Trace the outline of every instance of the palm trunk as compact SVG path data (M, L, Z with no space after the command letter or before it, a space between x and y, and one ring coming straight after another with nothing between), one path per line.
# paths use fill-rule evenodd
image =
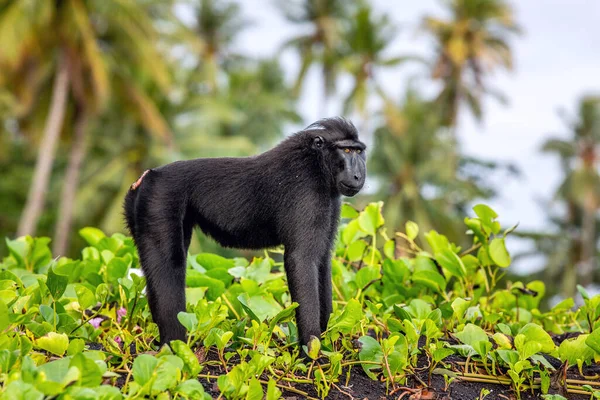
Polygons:
M572 238L570 243L568 260L563 271L562 278L561 289L562 295L566 298L575 296L577 281L577 266L580 261L581 253L580 248L581 236L577 236L577 238ZM575 223L576 210L577 206L572 201L568 201L567 206L568 210L567 217L567 225L572 227Z
M35 234L36 227L44 206L52 168L54 162L57 144L63 125L67 99L69 80L66 61L63 55L61 54L55 77L52 96L49 113L47 118L43 136L40 144L32 182L31 181L26 205L22 214L17 232L17 236L31 235Z
M581 263L580 272L582 279L581 281L584 286L589 285L593 280L593 276L596 266L596 234L595 230L596 218L596 200L593 192L589 191L587 194L583 208L582 235Z
M65 255L68 248L70 235L74 213L75 200L80 172L82 162L86 152L86 132L88 120L88 115L83 108L77 115L74 136L68 164L65 176L63 189L61 195L61 199L58 220L55 229L53 251L54 256Z

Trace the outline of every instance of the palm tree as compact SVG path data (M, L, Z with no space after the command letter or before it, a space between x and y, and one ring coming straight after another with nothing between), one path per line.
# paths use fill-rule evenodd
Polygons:
M301 34L287 41L283 46L295 48L301 59L301 67L295 80L294 93L299 94L307 72L311 66L318 63L322 68L324 99L324 105L320 105L319 114L325 112L328 99L335 89L341 60L340 49L342 38L343 23L347 20L353 7L357 1L353 0L299 0L285 1L280 2L285 17L292 23L310 27L310 32Z
M600 206L600 177L598 170L600 155L597 150L600 143L600 96L588 96L580 99L577 118L573 121L568 123L572 138L568 139L554 138L547 140L543 146L543 151L557 154L560 158L563 171L565 176L556 193L555 198L565 201L568 214L564 217L565 230L575 232L569 244L568 258L560 257L564 261L563 293L566 297L574 294L578 273L582 276L581 283L586 285L592 282L594 273L597 268L597 245L598 233L596 227L598 223L597 211ZM554 254L555 258L560 255Z
M376 69L395 66L407 60L414 59L416 57L391 57L386 55L388 48L395 36L396 32L395 26L391 23L387 15L376 15L367 3L363 3L348 21L348 25L344 32L343 41L344 46L343 55L343 64L346 70L351 74L353 81L353 87L344 102L344 114L348 113L353 109L357 110L363 119L366 119L366 106L370 91L369 84L375 84L375 73Z
M55 80L50 113L41 145L33 181L18 232L19 235L33 233L42 209L58 140L65 115L74 117L74 130L71 150L65 176L58 221L55 233L54 250L56 254L63 254L66 248L72 220L72 213L81 164L86 152L88 122L104 109L109 95L111 79L118 79L126 81L123 87L129 90L130 102L138 107L148 122L162 117L152 114L152 106L138 89L139 76L148 81L152 81L164 89L168 87L168 75L154 45L156 34L146 3L112 1L100 2L77 0L54 2L42 2L45 7L32 7L30 2L19 0L6 0L0 10L0 27L12 24L31 25L23 45L14 53L36 66L55 69ZM8 29L0 29L0 43L9 40ZM43 47L44 51L28 51L32 48ZM36 17L39 12L47 18ZM15 64L19 71L22 62ZM164 124L160 128L167 133ZM47 35L51 29L55 34Z
M456 123L459 106L464 101L474 116L480 120L482 116L481 100L483 95L492 95L502 100L501 94L492 90L485 82L485 75L498 66L510 70L512 66L512 54L508 40L511 35L518 32L518 28L513 19L513 12L506 0L451 0L445 3L450 16L446 19L429 16L425 17L423 23L425 29L432 36L436 46L436 55L432 67L432 78L441 81L442 88L436 100L442 114L442 125L454 128Z
M376 198L385 199L384 216L391 226L398 230L406 220L412 220L418 223L422 233L434 229L445 233L456 242L464 242L464 230L461 218L467 203L476 197L485 197L490 194L486 188L474 183L470 176L460 180L449 166L451 162L447 155L455 151L454 138L447 130L441 129L439 116L430 102L423 100L415 90L409 88L401 105L396 105L386 97L383 114L385 123L375 130L375 145L369 158L370 162L369 170L376 176L379 190Z
M194 2L193 7L196 18L194 29L199 40L199 45L195 49L199 58L198 66L204 80L208 86L208 92L214 92L218 89L219 72L227 61L233 59L235 55L230 53L231 46L236 37L248 23L242 18L239 4L225 0L200 0L200 3Z
M54 70L51 99L40 143L33 177L26 203L18 228L18 235L33 234L43 208L56 150L66 110L69 81L67 58L64 49L56 43L55 37L60 35L48 35L48 31L58 32L51 28L54 23L58 23L58 13L53 2L32 2L21 0L2 0L0 6L0 46L3 50L0 54L1 77L0 81L14 91L15 97L22 101L18 114L22 115L33 108L34 99L48 74L40 71ZM29 80L24 78L35 77L36 79Z

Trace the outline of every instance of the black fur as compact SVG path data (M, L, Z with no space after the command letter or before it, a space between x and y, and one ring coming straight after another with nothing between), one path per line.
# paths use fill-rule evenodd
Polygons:
M362 188L366 174L364 144L358 140L357 129L349 122L339 117L319 121L282 141L278 146L260 155L244 158L216 158L179 161L149 171L127 193L124 205L126 220L138 248L142 268L147 279L147 289L152 315L159 328L162 343L185 338L185 328L177 321L177 313L185 310L185 280L186 258L193 227L197 225L223 246L250 249L268 248L283 244L285 248L284 262L292 299L299 303L296 315L301 343L306 344L313 335L318 337L326 328L332 308L331 283L331 252L336 233L342 195L354 195Z

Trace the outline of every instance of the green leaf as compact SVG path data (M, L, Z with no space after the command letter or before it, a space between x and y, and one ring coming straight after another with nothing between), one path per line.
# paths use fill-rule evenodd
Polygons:
M282 392L277 388L276 383L273 379L274 378L270 378L267 387L267 391L266 400L278 400L281 396Z
M590 298L590 297L587 291L583 286L579 285L577 285L577 289L581 295L584 300L589 300Z
M596 354L600 354L600 329L596 329L586 338L585 342L587 346L588 346L596 352Z
M489 254L491 258L495 264L501 267L507 267L511 264L511 259L505 245L505 238L494 238L491 242L489 248Z
M94 360L85 356L81 353L79 353L72 357L70 363L70 367L74 367L78 368L81 373L80 383L82 386L91 387L100 385L102 382L103 376L102 378L103 373L99 367Z
M277 303L271 294L264 294L249 296L248 293L243 293L237 297L237 298L243 308L251 318L261 322L268 318L273 318L284 309Z
M158 366L153 373L155 379L152 385L151 394L155 396L162 392L164 392L175 387L181 378L181 369L183 363L181 359L175 356L164 356L159 359Z
M341 209L341 218L353 219L359 216L359 212L349 204L347 203L343 203Z
M45 350L53 354L58 356L62 356L66 351L69 345L69 340L67 335L63 333L49 332L47 335L36 340L36 344L38 348Z
M186 328L188 332L193 332L197 329L198 325L198 319L195 313L179 312L177 316L178 319L181 324Z
M570 365L577 365L578 361L584 363L593 359L595 351L595 349L587 343L590 335L586 334L582 334L576 338L564 340L560 345L558 351L559 358L563 361L568 361Z
M420 284L433 290L439 293L443 292L446 288L446 281L443 276L436 271L417 271L413 273L411 278L414 283Z
M11 382L5 387L0 399L5 400L43 400L45 396L43 393L38 390L31 384L25 382L21 380L17 380Z
M209 253L201 253L196 256L196 260L198 264L208 271L214 269L227 269L235 267L235 263L234 260L228 259L218 255Z
M294 314L294 310L299 306L299 304L295 302L281 311L274 317L270 320L269 325L269 330L273 330L276 325L282 321L285 320L291 319Z
M331 319L329 329L333 331L338 331L342 333L347 334L351 332L353 328L355 328L357 323L362 319L363 315L362 307L360 303L355 299L351 299L344 308L342 312L339 316L336 316Z
M451 275L462 278L466 277L466 269L460 258L451 250L448 248L440 251L435 254L435 257L439 264L448 271Z
M263 391L262 387L260 383L256 378L257 377L252 377L250 380L247 394L245 399L248 400L262 400L263 398Z
M453 354L454 354L454 350L450 348L438 348L440 349L436 349L433 353L433 356L434 362L438 363L447 357Z
M97 301L94 293L90 289L85 286L81 284L75 284L75 290L78 300L81 309L87 309L92 307L96 305Z
M132 374L136 382L141 386L143 386L150 382L153 377L153 374L156 369L158 365L158 359L150 355L146 354L141 354L135 358L132 369Z
M405 224L405 228L407 236L412 240L413 240L417 237L419 232L419 228L417 224L415 222L411 221L407 221Z
M356 262L362 259L364 253L367 245L363 240L356 240L350 244L347 248L347 258L349 261Z
M2 301L0 301L0 331L4 331L10 324L9 314L9 310L6 304Z
M100 230L96 228L90 227L85 227L79 231L80 236L82 236L85 241L92 246L97 246L102 239L107 236Z
M205 393L204 388L200 382L196 379L190 379L185 381L178 385L175 391L175 394L187 399L203 399ZM177 396L174 397L177 398Z
M309 357L314 360L316 360L319 358L319 354L321 349L321 343L318 337L312 336L306 347L307 347L306 352Z
M395 248L396 244L394 240L390 238L384 245L384 253L387 258L391 260L395 260Z
M362 231L372 236L375 236L378 228L384 224L384 220L381 211L384 202L378 202L376 203L370 203L360 214L358 218L358 223Z
M519 334L524 335L526 339L525 342L535 342L540 344L540 351L544 353L551 353L556 347L552 339L548 333L540 326L536 324L532 323L528 323L519 330ZM516 337L515 339L515 348L516 346Z
M477 205L472 208L476 214L480 219L483 225L487 228L488 232L497 233L492 231L493 221L499 216L496 212L486 205L482 204Z
M190 375L191 377L195 377L202 369L197 357L187 344L179 340L170 341L170 345L176 355L182 359L184 363L185 369Z
M66 276L62 276L55 273L53 266L48 269L46 284L48 288L51 295L55 301L60 299L64 292L66 288L68 283L68 279Z
M383 356L383 352L381 346L379 342L373 338L369 336L363 336L358 339L361 344L361 348L359 353L359 357L360 361L368 361L377 363L381 363ZM365 372L371 379L376 380L377 378L375 374L371 370L375 369L379 369L382 367L380 365L372 364L361 364Z
M77 338L76 339L72 339L69 344L67 351L67 355L72 356L80 353L84 350L85 346L85 342L83 339Z
M425 238L432 249L434 253L438 253L443 250L450 249L450 244L446 236L440 234L433 230L425 234Z
M356 274L355 281L357 286L362 289L371 282L379 280L381 277L380 268L377 266L368 266L360 269Z
M50 307L46 305L40 305L39 307L39 311L45 321L53 325L53 326L57 324L58 324L58 317L53 308Z
M479 342L489 342L489 338L483 329L473 324L469 323L464 328L461 332L455 333L455 336L463 343L472 346L474 349Z

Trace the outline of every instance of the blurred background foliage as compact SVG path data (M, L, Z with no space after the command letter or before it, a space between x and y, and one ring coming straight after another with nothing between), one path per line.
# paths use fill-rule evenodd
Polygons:
M298 104L309 70L317 68L322 84L321 101L313 106L320 116L343 115L351 117L369 144L369 188L353 201L360 205L373 200L383 200L389 229L401 229L411 219L424 229L437 229L459 243L466 237L461 219L475 202L493 198L502 188L490 186L488 175L501 169L517 175L514 166L462 155L457 115L467 113L480 120L486 117L481 103L487 96L506 103L507 98L490 84L489 74L498 69L511 70L513 62L512 40L518 40L521 31L509 2L502 0L440 0L446 16L425 15L415 24L435 43L428 57L394 53L390 44L399 33L399 24L364 0L275 0L277 10L288 23L305 28L297 36L272 38L281 42L280 51L267 57L256 57L250 47L241 52L233 44L250 24L268 24L270 20L251 21L244 15L239 2L229 0L0 0L0 238L27 234L52 237L54 255L74 255L83 246L76 232L84 226L96 226L109 233L125 230L120 205L129 186L146 169L175 160L199 157L245 156L264 151L286 135L313 122L303 119ZM598 210L600 199L597 150L600 139L600 97L582 97L576 115L564 117L567 134L547 141L541 150L559 156L564 180L547 199L563 207L548 207L549 232L519 232L520 236L534 242L533 254L545 256L547 268L540 273L554 294L572 295L578 282L588 286L598 279ZM420 69L437 90L425 90L414 82L397 83L405 92L397 97L379 79L382 71L410 66ZM193 242L193 251L206 250L229 254L201 235ZM282 51L296 54L298 68L291 72L280 60ZM351 83L348 90L340 91L341 78ZM8 251L2 242L0 256ZM376 113L367 105L377 104Z

